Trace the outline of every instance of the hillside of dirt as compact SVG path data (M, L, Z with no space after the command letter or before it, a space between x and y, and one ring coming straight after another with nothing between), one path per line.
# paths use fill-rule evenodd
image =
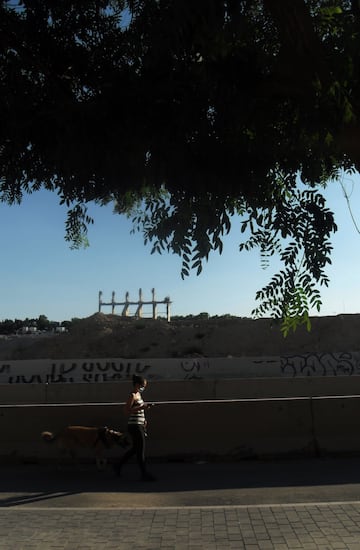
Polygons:
M312 318L312 328L309 333L305 327L300 327L284 339L278 322L270 319L255 320L246 318L214 318L198 321L173 321L169 323L163 320L125 318L117 315L97 313L89 317L77 320L70 332L63 334L34 336L30 335L6 337L0 338L0 360L40 359L103 358L164 358L185 357L268 356L296 353L358 351L360 336L360 314L344 315Z

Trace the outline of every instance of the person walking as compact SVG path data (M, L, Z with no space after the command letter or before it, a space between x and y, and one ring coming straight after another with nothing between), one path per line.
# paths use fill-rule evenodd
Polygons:
M157 478L147 471L145 453L145 442L147 435L146 429L147 423L144 411L153 405L144 402L142 395L147 386L147 380L141 376L133 375L133 390L130 394L124 406L125 413L128 417L128 432L131 437L132 443L131 447L127 450L118 463L115 463L114 468L115 473L120 477L123 465L133 456L136 455L137 461L141 474L142 481L153 481Z

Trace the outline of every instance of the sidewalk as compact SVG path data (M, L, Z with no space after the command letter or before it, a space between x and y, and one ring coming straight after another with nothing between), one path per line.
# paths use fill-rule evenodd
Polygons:
M312 550L348 549L355 550L360 549L360 504L338 504L291 506L263 506L243 507L239 506L202 508L114 509L18 509L12 508L2 509L0 515L0 550L116 550L120 549L157 550L210 550L214 549L275 550L303 549Z
M177 550L233 549L258 550L281 550L304 549L313 550L360 549L360 459L315 459L266 462L255 461L226 464L152 464L152 470L160 481L148 484L137 481L136 466L129 465L126 479L115 478L110 470L98 473L93 466L82 466L79 471L71 467L60 472L49 466L2 467L0 474L0 550L100 550L104 549Z

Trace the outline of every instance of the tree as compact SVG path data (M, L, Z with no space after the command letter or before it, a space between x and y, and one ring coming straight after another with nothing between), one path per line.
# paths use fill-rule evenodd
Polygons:
M285 267L256 295L260 303L253 314L283 318L285 332L294 324L307 321L310 306L321 307L320 286L329 284L325 266L331 262L330 236L337 226L321 194L321 188L344 171L353 171L360 166L359 85L359 51L360 10L358 0L199 0L195 2L188 0L0 0L0 89L1 97L0 162L0 199L8 203L20 202L23 195L43 187L54 191L69 208L65 237L76 247L86 243L87 225L92 222L87 210L88 202L114 203L115 211L133 216L135 228L143 231L145 242L151 241L154 252L170 251L182 256L182 276L187 276L192 268L199 272L213 250L222 251L222 236L230 230L232 215L242 215L243 240L239 250L259 247L265 266L271 256L278 253Z
M6 319L0 322L0 334L7 335L13 334L16 332L14 320Z
M50 324L50 322L46 315L42 314L40 314L38 319L36 323L37 329L41 331L44 331L49 330Z

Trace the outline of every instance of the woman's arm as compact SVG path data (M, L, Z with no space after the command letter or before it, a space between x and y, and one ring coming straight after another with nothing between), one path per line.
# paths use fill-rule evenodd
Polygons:
M135 400L135 394L131 393L128 399L125 404L124 409L126 415L129 416L133 412L135 412L147 408L147 404L143 403L145 404L139 405L134 407L133 404Z
M129 416L131 412L132 407L134 400L134 395L135 394L131 393L124 406L124 411L127 416Z

